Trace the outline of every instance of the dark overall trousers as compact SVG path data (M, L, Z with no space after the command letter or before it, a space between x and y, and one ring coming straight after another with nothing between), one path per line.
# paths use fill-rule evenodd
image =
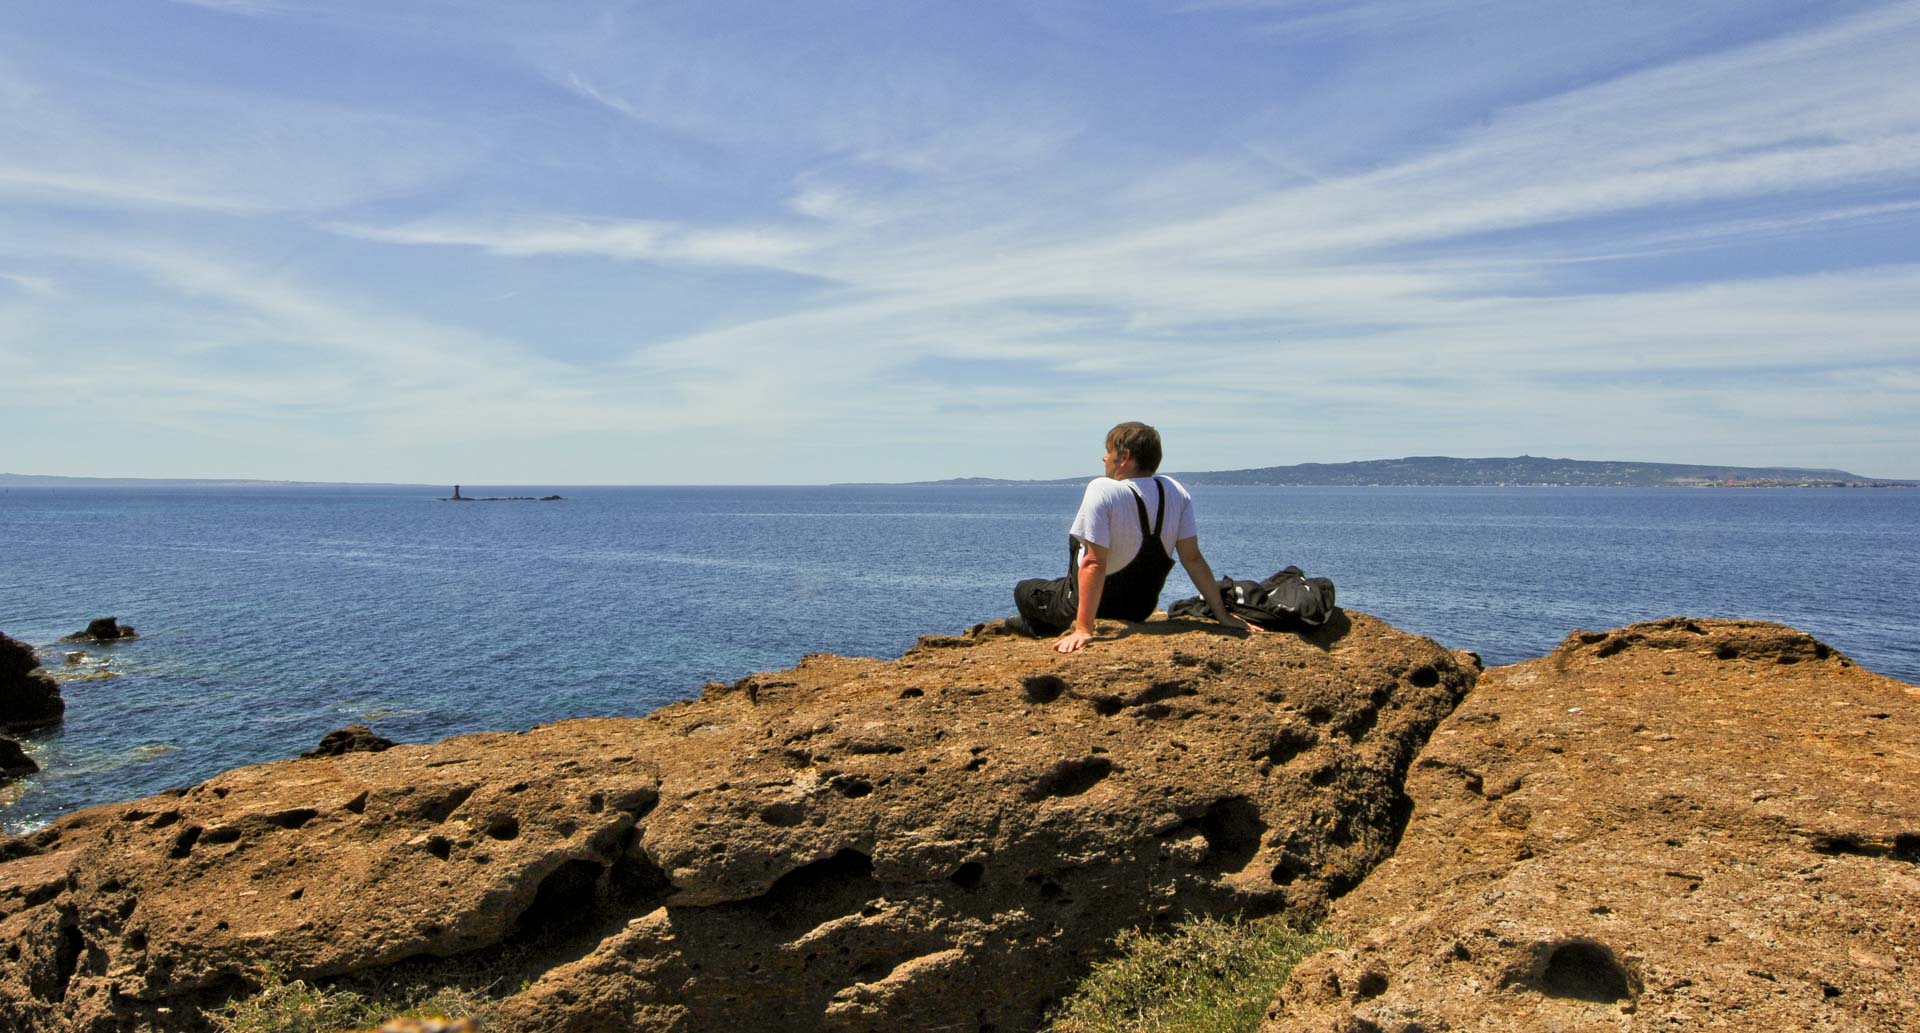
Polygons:
M1156 514L1150 527L1143 496L1131 483L1142 535L1141 550L1120 570L1109 574L1105 580L1096 617L1135 621L1143 620L1152 613L1174 563L1159 536L1164 520L1166 486L1154 478L1160 491ZM1064 631L1077 617L1077 567L1081 542L1069 535L1069 574L1065 579L1023 579L1014 590L1016 608L1035 633L1044 635Z

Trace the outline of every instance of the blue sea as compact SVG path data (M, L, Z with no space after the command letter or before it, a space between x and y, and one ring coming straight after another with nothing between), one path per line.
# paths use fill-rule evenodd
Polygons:
M810 652L895 657L924 633L947 633L1009 613L1016 579L1065 573L1065 527L1080 496L1079 486L584 488L466 486L466 495L565 495L564 502L445 503L421 488L15 489L0 491L0 630L36 645L49 669L82 647L116 677L65 683L68 717L59 730L25 740L43 772L16 788L0 819L10 833L34 828L72 809L193 783L233 766L292 756L342 724L365 723L396 741L422 741L590 715L638 715L718 681L791 665ZM1259 579L1290 563L1336 581L1341 603L1500 664L1544 654L1575 628L1602 629L1665 615L1757 617L1797 625L1880 673L1920 683L1920 491L1209 487L1194 488L1204 551L1218 574ZM101 648L56 641L107 614L138 627L141 638ZM1195 593L1177 568L1162 603Z

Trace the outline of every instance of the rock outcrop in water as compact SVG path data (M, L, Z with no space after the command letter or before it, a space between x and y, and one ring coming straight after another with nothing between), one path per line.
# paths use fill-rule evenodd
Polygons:
M1298 966L1272 1012L1264 1033L1589 1030L1895 1030L1920 1023L1920 688L1873 675L1800 631L1756 622L1675 619L1571 636L1547 658L1490 670L1427 745L1407 785L1416 814L1395 856L1334 908L1329 926L1346 944Z
M20 744L10 739L0 737L0 786L4 786L11 782L38 772L40 768L25 752Z
M104 643L140 637L132 626L120 624L115 616L92 619L86 628L81 631L63 637L62 641Z
M58 685L40 666L39 660L31 646L0 632L0 731L11 732L32 731L60 723L66 707Z
M238 769L178 793L83 811L0 849L0 1028L97 1030L194 1028L199 1008L250 990L267 964L292 977L432 981L481 970L520 990L504 1006L507 1027L532 1030L1029 1030L1121 928L1194 914L1294 912L1312 918L1390 852L1408 812L1400 786L1423 740L1473 683L1478 662L1359 614L1304 637L1279 633L1244 639L1186 621L1151 624L1070 659L990 625L960 637L931 638L896 662L818 656L634 719L573 720L531 730Z
M382 752L397 745L394 741L375 734L368 725L357 724L343 727L327 733L315 748L300 753L301 758L311 758L335 756L356 752Z

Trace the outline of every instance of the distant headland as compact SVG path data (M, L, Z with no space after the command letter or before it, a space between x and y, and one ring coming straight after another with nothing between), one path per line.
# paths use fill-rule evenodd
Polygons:
M1561 487L1920 487L1920 481L1872 478L1842 470L1783 467L1749 467L1561 459L1522 455L1513 457L1469 458L1430 456L1338 463L1312 463L1221 471L1169 472L1181 481L1191 485ZM1084 477L1031 481L971 477L919 483L964 486L975 485L1080 483Z

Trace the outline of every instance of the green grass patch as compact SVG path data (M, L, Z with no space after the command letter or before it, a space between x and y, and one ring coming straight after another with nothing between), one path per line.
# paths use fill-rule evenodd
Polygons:
M1113 942L1118 955L1098 964L1053 1013L1047 1033L1253 1033L1295 964L1332 942L1326 934L1302 930L1277 917L1250 920L1204 918L1183 923L1166 932L1125 931Z
M336 1033L377 1027L395 1018L410 1016L472 1017L484 1027L496 1002L485 993L454 987L415 987L371 994L343 988L323 988L298 979L289 980L269 969L258 993L232 1002L208 1016L218 1033Z

